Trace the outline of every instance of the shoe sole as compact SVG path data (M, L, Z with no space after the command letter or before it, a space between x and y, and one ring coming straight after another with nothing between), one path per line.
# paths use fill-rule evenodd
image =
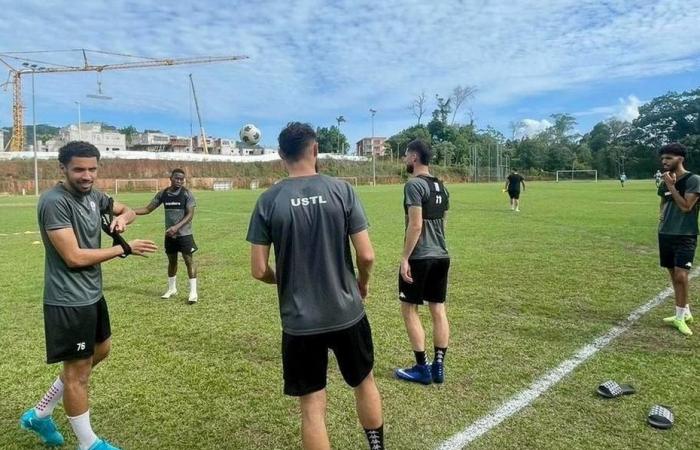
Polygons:
M395 372L394 375L396 379L403 381L424 385L429 385L432 383L432 379L427 381L424 381L407 378L402 377L397 373L399 372Z
M34 434L41 440L42 444L43 445L47 447L59 447L63 446L66 442L58 443L50 443L46 442L42 436L35 430L27 426L21 421L20 420L20 425L21 429L28 431Z

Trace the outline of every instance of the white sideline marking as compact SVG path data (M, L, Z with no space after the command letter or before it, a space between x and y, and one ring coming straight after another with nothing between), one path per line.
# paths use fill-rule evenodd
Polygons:
M646 313L663 302L666 298L673 294L673 289L669 287L660 292L648 302L634 310L621 325L612 327L608 332L581 348L571 357L533 382L528 388L515 395L496 409L476 421L441 444L437 449L442 450L456 450L461 449L531 404L536 399L568 375L577 367L625 332ZM689 274L689 279L697 277L700 273L700 267Z

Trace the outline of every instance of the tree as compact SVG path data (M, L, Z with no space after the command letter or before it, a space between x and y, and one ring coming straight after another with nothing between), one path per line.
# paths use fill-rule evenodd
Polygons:
M453 113L452 117L451 124L454 124L456 116L459 110L463 103L469 99L473 98L477 90L475 86L463 86L457 85L453 90L450 96L450 100L452 101Z
M417 125L420 125L423 114L424 115L426 107L426 95L424 89L419 96L415 99L413 101L409 107L413 114L417 120Z
M340 142L341 153L346 154L350 147L346 137L342 132L340 132L337 126L334 125L328 128L324 127L320 127L316 129L317 137L317 141L319 145L319 153L338 153L338 143Z
M452 106L451 105L452 99L448 97L447 99L436 94L437 108L432 112L433 121L439 121L443 123L441 124L447 125L447 119L452 110Z
M136 128L132 125L129 125L129 126L121 128L117 131L125 135L126 144L131 146L133 138L138 132Z

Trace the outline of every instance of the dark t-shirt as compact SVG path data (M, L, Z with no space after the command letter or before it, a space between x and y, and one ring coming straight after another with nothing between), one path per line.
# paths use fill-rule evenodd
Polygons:
M519 174L510 174L507 178L508 183L508 187L507 190L513 192L519 192L521 189L521 182L525 179Z
M322 175L286 178L270 188L259 197L251 218L247 238L252 244L273 245L276 262L276 273L281 320L284 332L294 335L309 335L341 330L352 326L364 317L365 313L354 270L349 236L367 229L368 224L363 208L352 187L346 182Z
M101 247L101 230L100 211L106 208L109 198L104 194L94 189L86 195L77 195L67 190L61 183L50 190L43 193L40 198L37 207L38 223L45 250L44 292L43 299L45 304L59 306L87 306L102 299L102 276L100 264L79 268L69 268L48 237L47 231L69 228L73 230L79 247L85 249L97 249Z
M659 225L659 233L673 235L694 236L698 236L698 213L700 206L697 202L692 211L685 213L681 211L668 190L665 183L661 183L658 189L658 194L662 199L663 204L662 208L661 221ZM683 197L687 193L700 193L700 176L688 172L676 180L676 188Z
M165 212L165 225L166 229L182 221L186 214L186 209L196 207L195 199L192 192L182 186L181 188L173 192L168 189L158 192L149 205L156 209L160 204L164 204ZM177 236L185 236L192 235L192 223L190 221L178 230Z
M413 260L418 259L449 258L445 237L444 218L432 219L426 219L424 213L423 225L420 237L409 259ZM405 219L405 225L408 226L408 207L422 207L429 197L431 192L428 183L424 178L418 177L414 177L407 181L404 188L404 204L406 212ZM449 210L449 193L446 189L441 199L444 203L444 211Z

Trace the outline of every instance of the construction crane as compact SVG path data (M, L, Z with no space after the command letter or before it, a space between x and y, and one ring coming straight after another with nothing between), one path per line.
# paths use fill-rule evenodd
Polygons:
M84 64L75 66L59 64L29 58L23 55L58 53L62 51L45 51L0 53L0 62L9 69L8 81L0 85L6 89L8 85L13 85L13 103L12 110L13 130L9 145L11 151L22 151L24 147L24 108L22 98L22 75L27 74L41 74L79 72L98 72L135 69L182 65L207 64L248 59L247 55L229 56L157 59L103 51L79 49L73 49L62 52L81 52ZM88 54L92 53L133 58L140 58L140 61L124 62L109 64L92 64L88 59ZM10 63L11 62L20 63L19 67Z

